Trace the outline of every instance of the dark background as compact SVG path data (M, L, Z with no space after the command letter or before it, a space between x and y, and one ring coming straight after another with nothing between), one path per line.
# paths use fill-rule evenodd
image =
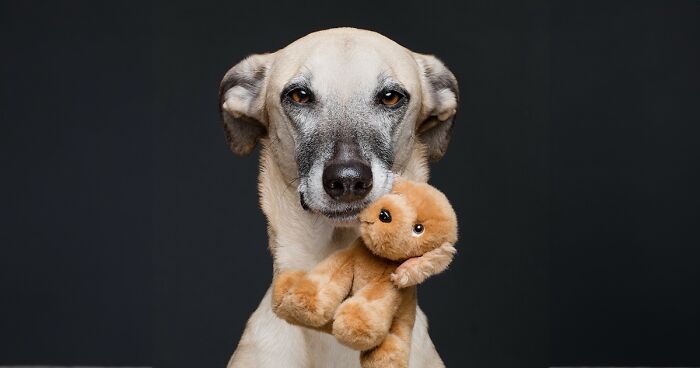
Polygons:
M250 53L273 51L314 30L345 25L376 30L415 51L432 53L443 59L460 80L461 104L452 144L445 159L433 166L431 182L445 191L458 211L461 223L460 254L449 271L420 288L420 302L429 317L432 339L449 367L542 367L550 365L700 365L699 225L700 213L700 110L700 5L697 1L613 2L510 1L298 3L174 1L131 3L0 1L0 97L2 192L0 247L0 364L153 365L160 367L223 367L233 351L249 314L255 309L271 280L271 262L256 193L257 157L237 158L227 150L217 115L217 85L227 68Z

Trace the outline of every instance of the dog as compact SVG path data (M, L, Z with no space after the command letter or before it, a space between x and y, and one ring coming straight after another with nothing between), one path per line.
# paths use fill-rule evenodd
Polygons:
M260 144L259 192L261 207L268 220L269 248L272 254L275 275L284 270L309 270L332 253L348 246L359 236L357 214L376 199L390 191L396 174L411 180L426 182L428 178L428 161L441 159L448 147L458 103L458 85L453 73L435 56L416 53L375 32L350 28L338 28L312 33L273 53L252 55L232 67L225 75L220 85L219 100L225 136L230 149L237 155L248 155ZM270 289L249 319L240 341L228 364L228 368L253 367L359 367L358 352L342 345L331 335L289 324L272 313ZM419 284L429 275L444 269L451 260L455 249L443 249L425 258L408 260L391 276L398 287ZM411 343L410 367L444 367L428 334L426 315L418 308Z

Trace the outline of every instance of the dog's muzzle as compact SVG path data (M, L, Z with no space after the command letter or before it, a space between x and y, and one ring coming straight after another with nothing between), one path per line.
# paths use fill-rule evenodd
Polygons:
M335 200L342 202L354 202L364 199L371 190L373 183L373 176L371 166L361 156L357 145L343 142L339 142L335 148L333 156L325 165L322 175L323 188L328 195Z

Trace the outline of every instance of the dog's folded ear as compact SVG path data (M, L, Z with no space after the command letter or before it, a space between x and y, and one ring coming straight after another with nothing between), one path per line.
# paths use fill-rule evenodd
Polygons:
M421 71L421 81L423 93L423 116L427 116L424 120L420 121L416 129L419 138L422 143L426 144L428 157L432 160L439 160L445 154L450 140L459 98L458 83L452 72L438 59L434 56L414 53L414 57Z
M219 96L219 105L226 138L230 148L235 154L243 156L253 151L259 138L266 134L267 120L265 112L265 91L271 62L272 54L261 54L248 57L231 68L225 75L220 83Z

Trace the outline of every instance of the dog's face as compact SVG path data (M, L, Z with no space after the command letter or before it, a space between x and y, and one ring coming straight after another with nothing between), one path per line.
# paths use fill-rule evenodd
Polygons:
M253 150L258 139L263 140L288 180L292 182L297 179L301 206L339 222L351 221L367 205L391 190L394 173L401 172L415 149L425 149L425 155L433 159L439 159L446 151L457 105L457 83L451 72L434 57L414 53L376 33L348 28L342 28L313 33L272 54L254 55L234 66L225 76L221 84L220 101L226 136L232 151L245 156Z

